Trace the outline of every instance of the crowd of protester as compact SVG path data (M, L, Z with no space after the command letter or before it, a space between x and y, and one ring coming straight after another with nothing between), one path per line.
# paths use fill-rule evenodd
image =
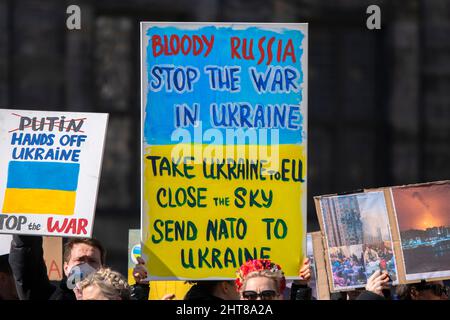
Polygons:
M100 242L94 239L71 238L64 246L63 259L64 278L58 283L53 283L49 280L43 256L42 237L14 235L9 255L0 256L0 300L148 300L149 290L148 276L144 260L140 257L133 271L135 284L129 285L126 278L119 273L107 267L106 260L106 251ZM238 269L236 280L212 281L201 281L191 282L192 286L183 299L194 301L239 300L285 300L287 287L285 277L281 266L267 259L254 259L246 262ZM385 268L380 268L368 277L365 288L344 292L331 293L330 300L440 300L449 298L448 288L443 281L425 282L394 286ZM392 255L389 250L366 246L361 258L354 255L346 258L341 251L332 256L333 273L337 270L344 279L363 279L360 267L362 259L375 259L375 255L387 264ZM314 300L309 282L313 271L309 259L305 258L299 272L299 280L293 280L288 297L292 300ZM178 297L173 294L168 294L160 298L167 301Z
M331 263L334 282L337 287L346 287L360 285L366 283L366 277L363 257L358 257L354 254L346 257L340 248L336 253L331 253L330 256Z
M371 275L377 270L387 271L388 274L393 274L393 270L395 269L395 265L394 256L391 248L389 248L383 243L379 244L373 245L363 245L364 252L364 256L365 270L367 276Z

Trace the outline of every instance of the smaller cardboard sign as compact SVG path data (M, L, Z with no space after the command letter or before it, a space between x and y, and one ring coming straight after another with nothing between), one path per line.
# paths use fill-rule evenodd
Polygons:
M44 259L46 266L49 280L54 281L60 281L63 277L63 251L62 238L58 237L43 237L43 243Z
M365 286L368 277L377 270L387 271L391 278L393 285L419 282L423 280L432 281L450 279L450 201L450 180L427 183L371 189L350 193L319 196L314 198L324 244L326 267L331 292L346 291Z

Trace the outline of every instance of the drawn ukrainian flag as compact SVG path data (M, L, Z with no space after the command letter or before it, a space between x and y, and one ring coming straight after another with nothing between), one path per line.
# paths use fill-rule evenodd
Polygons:
M72 215L74 212L79 171L79 164L70 163L48 162L9 161L8 178L2 213L24 213L47 214Z

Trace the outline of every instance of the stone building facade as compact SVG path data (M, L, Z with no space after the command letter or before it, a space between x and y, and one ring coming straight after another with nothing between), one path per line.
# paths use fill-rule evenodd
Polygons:
M308 229L314 232L318 227L312 196L371 187L450 179L450 2L446 0L340 0L336 1L316 0L127 0L66 1L60 0L0 0L0 107L109 112L110 120L100 186L94 235L108 244L110 265L125 273L128 229L139 228L140 179L139 174L140 118L139 21L227 21L258 22L309 22L309 98ZM78 3L82 12L82 29L70 31L66 28L66 6ZM366 9L371 3L381 6L382 30L366 29Z

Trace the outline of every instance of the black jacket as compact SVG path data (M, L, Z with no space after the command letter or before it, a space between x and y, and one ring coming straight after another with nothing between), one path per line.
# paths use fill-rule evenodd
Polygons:
M186 294L184 298L184 300L197 301L222 301L224 300L220 298L213 295L204 288L198 285L198 284L194 284L189 290Z
M372 292L364 290L356 299L357 300L385 300L387 299L383 296L381 296Z
M20 300L76 300L74 292L66 287L66 278L55 285L50 282L48 277L45 263L43 258L42 237L36 236L24 236L14 235L11 244L11 248L9 257L9 261L15 281L18 295Z
M294 283L292 283L291 287L290 296L290 300L315 300L315 299L312 295L312 289L307 285L298 285Z

